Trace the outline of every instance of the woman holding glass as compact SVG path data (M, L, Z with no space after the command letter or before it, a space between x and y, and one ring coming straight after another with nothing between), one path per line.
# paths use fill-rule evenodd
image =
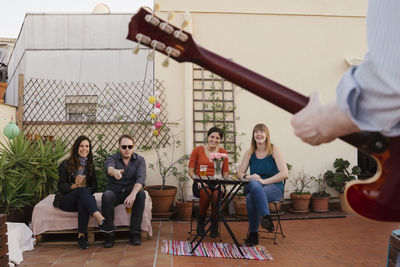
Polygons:
M89 139L85 136L79 136L73 144L69 158L63 161L58 168L59 177L58 184L58 191L55 196L53 204L55 207L68 212L73 212L78 211L78 246L82 249L87 249L88 245L86 235L90 214L97 220L100 225L104 223L104 218L98 209L96 201L93 195L97 187L97 183L93 161L92 147Z
M244 191L246 195L246 205L248 214L249 226L249 235L245 241L246 246L258 245L258 230L260 222L262 227L266 229L270 232L274 231L274 227L267 202L277 201L283 198L284 189L283 180L288 177L288 171L286 163L277 147L271 143L269 130L265 124L257 124L253 129L250 149L246 151L238 171L238 177L250 180L245 187ZM250 175L246 174L248 167L250 167Z
M225 149L219 147L220 142L223 137L223 131L217 127L211 127L207 134L207 144L203 146L198 146L193 149L188 166L188 174L193 179L195 175L200 176L214 176L215 172L214 168L214 164L210 159L211 153L227 153ZM194 182L192 187L193 195L200 198L199 209L199 216L196 230L198 235L203 235L204 233L205 219L208 208L210 204L210 200L205 190L202 188L200 183ZM215 219L218 213L212 205L212 220L210 236L213 237L218 237L218 223ZM218 188L212 184L208 186L204 183L206 189L212 197L213 200L216 204L218 200ZM228 157L224 157L222 165L222 177L228 177L229 173L229 168ZM205 172L205 174L199 172Z

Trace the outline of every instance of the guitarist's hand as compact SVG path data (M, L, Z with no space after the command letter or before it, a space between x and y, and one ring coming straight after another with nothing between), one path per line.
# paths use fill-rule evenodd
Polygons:
M307 106L293 116L291 122L294 129L294 133L305 142L313 145L317 145L329 142L340 136L360 131L360 129L352 122L350 118L341 111L335 102L332 102L326 105L321 105L318 92L313 92L310 96Z

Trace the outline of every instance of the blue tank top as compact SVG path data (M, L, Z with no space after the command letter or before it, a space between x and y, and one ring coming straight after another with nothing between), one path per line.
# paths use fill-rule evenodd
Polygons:
M275 175L279 172L275 161L271 154L262 159L258 159L255 154L254 151L250 159L249 163L250 169L250 174L256 174L260 175L262 179L266 179ZM282 193L284 190L284 186L282 181L281 181L276 183L274 183L282 189Z

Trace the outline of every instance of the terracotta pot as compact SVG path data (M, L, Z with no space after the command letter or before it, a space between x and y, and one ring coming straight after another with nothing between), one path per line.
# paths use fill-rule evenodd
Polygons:
M233 198L233 202L235 210L235 215L239 217L246 217L248 216L247 212L246 203L246 197L244 196L236 196Z
M163 190L160 189L162 185L154 185L152 186L146 186L145 189L149 194L152 200L153 205L152 206L152 212L155 218L156 217L171 217L173 214L172 210L175 198L177 191L177 187L173 186L164 186Z
M344 212L348 213L352 213L353 211L346 201L345 200L344 194L342 193L339 194L339 195L341 211Z
M1 83L0 81L0 103L4 103L4 97L6 89L8 85L7 83Z
M313 196L312 201L312 211L317 212L325 212L329 211L328 207L329 203L329 197L318 198L314 198Z
M305 195L300 195L292 193L290 195L292 202L292 210L290 211L297 212L309 212L309 205L311 197L311 194Z
M190 220L192 216L192 202L187 202L177 201L176 203L176 207L178 219L183 220Z

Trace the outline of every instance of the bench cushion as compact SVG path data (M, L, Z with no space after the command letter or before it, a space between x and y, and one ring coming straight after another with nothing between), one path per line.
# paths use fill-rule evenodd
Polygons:
M77 229L78 225L77 212L66 212L53 206L54 194L51 194L35 205L32 216L32 229L34 235L38 235L47 231L55 231L62 230ZM145 205L141 227L142 231L146 231L150 237L152 235L152 228L151 224L152 216L152 201L147 191L145 191L146 197ZM121 204L115 207L115 213L114 226L130 226L130 214L126 213L124 206ZM100 211L101 211L101 201L102 193L95 193L94 195ZM89 220L88 227L98 227L97 221L91 216Z

